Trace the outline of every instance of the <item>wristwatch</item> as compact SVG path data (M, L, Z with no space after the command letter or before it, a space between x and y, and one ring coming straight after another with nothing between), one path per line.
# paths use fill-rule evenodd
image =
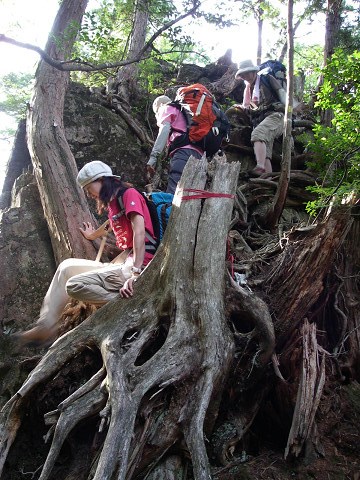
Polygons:
M136 274L140 274L142 270L143 269L133 266L131 268L131 272Z

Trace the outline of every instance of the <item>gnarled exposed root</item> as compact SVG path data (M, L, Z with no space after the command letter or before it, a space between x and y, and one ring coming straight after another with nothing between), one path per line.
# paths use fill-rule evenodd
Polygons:
M260 298L252 292L240 286L229 276L232 289L227 293L232 299L231 304L233 309L231 313L238 313L246 316L247 320L251 322L254 326L254 335L259 343L259 349L257 353L256 362L257 366L262 368L268 363L275 348L275 336L273 323L266 303Z
M62 411L57 422L51 447L42 470L39 480L47 480L51 473L52 469L59 454L62 446L65 440L72 429L76 425L82 420L99 412L106 401L106 396L99 386L96 389L80 397L72 403L67 405Z

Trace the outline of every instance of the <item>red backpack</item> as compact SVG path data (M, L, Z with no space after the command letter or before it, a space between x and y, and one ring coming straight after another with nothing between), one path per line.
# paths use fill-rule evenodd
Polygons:
M169 104L174 106L183 112L187 125L187 132L176 139L170 147L170 151L190 143L199 147L206 152L207 156L212 156L220 149L223 139L228 137L230 126L228 119L221 109L208 89L203 85L198 83L178 89L175 100Z

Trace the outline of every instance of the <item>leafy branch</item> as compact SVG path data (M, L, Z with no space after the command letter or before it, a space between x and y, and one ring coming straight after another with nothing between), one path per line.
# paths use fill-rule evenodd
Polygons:
M103 63L96 65L76 59L61 61L56 60L50 56L42 49L37 46L31 44L18 41L15 39L8 37L4 34L0 34L0 42L7 43L22 48L34 51L39 54L44 61L51 66L60 71L74 71L91 72L121 67L130 64L137 63L150 57L148 50L155 50L153 45L156 39L165 31L183 19L195 13L201 4L200 2L195 2L193 8L172 20L166 23L151 36L139 53L135 57L117 62Z

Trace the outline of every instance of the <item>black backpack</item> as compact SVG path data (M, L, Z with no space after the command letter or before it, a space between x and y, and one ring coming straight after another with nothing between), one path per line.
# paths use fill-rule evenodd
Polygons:
M284 89L286 89L286 68L284 64L277 60L268 60L259 65L259 70L258 74L266 76L265 75L269 74L276 78L281 84Z

